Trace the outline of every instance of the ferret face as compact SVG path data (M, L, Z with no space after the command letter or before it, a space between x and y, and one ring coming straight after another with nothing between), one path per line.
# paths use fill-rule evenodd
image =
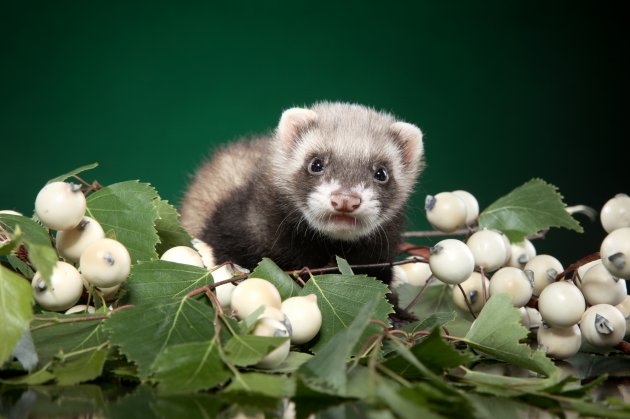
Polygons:
M289 121L281 119L276 139L282 151L274 160L275 179L286 200L292 205L291 211L298 211L302 219L318 232L333 239L351 241L367 236L380 234L379 228L385 222L400 213L411 191L421 164L422 152L421 132L407 123L401 127L390 115L378 113L363 107L337 104L333 107L324 105L307 110L297 110ZM416 137L412 140L405 140L400 129L409 128Z

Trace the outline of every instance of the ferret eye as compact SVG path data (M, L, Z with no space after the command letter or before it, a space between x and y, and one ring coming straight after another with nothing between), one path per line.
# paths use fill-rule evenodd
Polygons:
M323 174L324 169L324 165L323 161L319 158L316 157L311 160L308 167L308 171L310 174L317 175Z
M387 182L389 177L387 170L383 167L379 167L374 174L374 178L377 182L381 183L385 183Z

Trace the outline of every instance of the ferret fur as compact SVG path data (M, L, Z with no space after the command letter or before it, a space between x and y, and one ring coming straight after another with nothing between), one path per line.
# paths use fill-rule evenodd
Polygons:
M198 169L184 196L181 211L181 222L192 236L208 244L212 248L216 264L227 260L252 270L263 257L269 257L283 269L319 268L335 263L335 256L343 257L351 264L370 264L393 261L398 252L401 231L405 220L405 205L424 164L422 133L415 125L399 121L390 114L355 104L322 102L307 108L292 108L283 112L277 129L270 135L238 141L220 149ZM358 270L376 277L387 283L391 280L391 268ZM314 173L308 169L316 157L322 163L323 171ZM388 176L386 181L375 179L375 173L383 168ZM346 198L359 206L350 208Z

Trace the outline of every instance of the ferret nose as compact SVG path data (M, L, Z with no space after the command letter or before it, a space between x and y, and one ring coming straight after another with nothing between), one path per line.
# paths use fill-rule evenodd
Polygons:
M331 204L336 211L349 213L355 211L360 206L361 202L361 198L357 194L349 193L335 193L331 195L330 200Z

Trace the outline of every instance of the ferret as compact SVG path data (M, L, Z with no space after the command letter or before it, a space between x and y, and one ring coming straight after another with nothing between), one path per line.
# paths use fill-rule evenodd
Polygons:
M416 125L398 120L391 114L356 104L328 102L319 102L308 108L291 108L282 113L278 126L270 135L241 140L216 151L213 157L201 165L185 192L181 208L181 222L191 235L211 246L216 263L229 261L252 270L263 257L268 257L286 271L335 265L337 255L356 265L392 262L397 255L405 216L405 205L424 166L423 134ZM354 270L376 277L387 284L391 282L391 267Z

